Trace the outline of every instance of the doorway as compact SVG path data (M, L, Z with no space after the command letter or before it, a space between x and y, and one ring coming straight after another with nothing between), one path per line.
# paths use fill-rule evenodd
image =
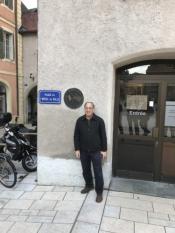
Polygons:
M153 60L151 61L145 61L122 67L116 70L116 91L115 100L114 123L114 137L113 160L113 175L118 176L132 178L138 178L150 180L168 180L175 181L175 60Z
M7 110L7 103L6 92L6 88L4 84L0 82L0 113L5 113Z
M28 122L29 123L36 125L37 121L37 86L33 87L28 96L28 104L27 108Z

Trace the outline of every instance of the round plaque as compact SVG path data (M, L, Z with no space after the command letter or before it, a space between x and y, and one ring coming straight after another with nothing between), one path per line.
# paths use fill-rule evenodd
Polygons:
M65 92L64 97L64 101L67 106L72 109L74 109L78 108L82 105L84 101L84 97L83 94L79 89L75 88L70 88L72 89L69 89Z

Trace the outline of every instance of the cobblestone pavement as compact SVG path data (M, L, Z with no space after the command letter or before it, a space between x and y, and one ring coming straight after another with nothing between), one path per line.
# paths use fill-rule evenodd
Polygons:
M25 233L23 232L32 233L70 233L68 232L77 233L148 233L175 233L175 199L169 199L163 198L124 192L109 191L105 190L103 202L99 204L95 202L95 192L91 191L88 195L79 194L82 187L48 186L40 186L36 184L36 174L33 173L26 176L23 180L20 178L16 186L12 189L7 189L0 185L0 233Z

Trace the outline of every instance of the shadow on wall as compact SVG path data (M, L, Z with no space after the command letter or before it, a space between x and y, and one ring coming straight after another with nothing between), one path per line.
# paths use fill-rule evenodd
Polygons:
M77 118L81 115L82 115L81 112L77 111L70 111L67 107L63 109L61 110L63 111L58 111L59 107L60 106L54 106L46 105L45 107L44 105L45 110L43 115L42 116L42 117L38 123L39 133L40 135L44 135L48 134L48 130L53 133L48 142L48 138L43 136L38 138L39 149L39 153L43 156L52 158L57 159L55 158L73 159L75 158L74 153L73 141L73 137L74 129ZM53 120L49 120L50 116L54 116L54 119L57 119L57 124L53 124ZM47 127L43 127L43 126L47 124ZM64 119L64 123L63 124L62 119Z

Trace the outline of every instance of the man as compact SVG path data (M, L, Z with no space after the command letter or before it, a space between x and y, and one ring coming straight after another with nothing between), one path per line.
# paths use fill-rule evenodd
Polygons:
M94 113L95 107L93 102L86 102L84 106L85 114L79 118L76 123L74 134L74 140L75 152L76 158L80 159L82 167L84 180L85 180L85 186L81 193L83 194L87 193L94 188L91 167L92 162L94 172L95 180L95 190L97 194L96 202L101 202L103 199L103 189L104 183L102 169L102 159L105 159L107 155L107 140L106 136L105 125L103 119L98 116Z

